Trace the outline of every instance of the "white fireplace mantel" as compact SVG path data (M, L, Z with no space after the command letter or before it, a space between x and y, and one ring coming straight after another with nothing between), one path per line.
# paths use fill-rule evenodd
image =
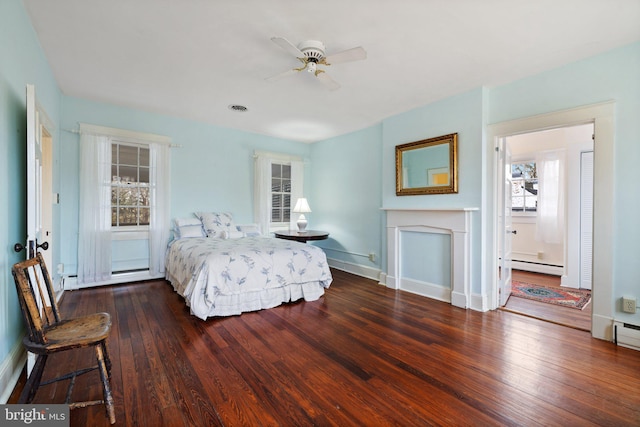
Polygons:
M433 233L443 233L451 235L451 291L447 298L437 295L423 294L427 296L446 300L455 306L465 308L470 307L471 248L472 234L471 219L472 213L479 208L438 208L430 209L420 208L416 209L382 208L386 211L387 223L387 275L385 279L385 286L396 289L402 289L402 279L401 264L402 254L400 241L402 231Z

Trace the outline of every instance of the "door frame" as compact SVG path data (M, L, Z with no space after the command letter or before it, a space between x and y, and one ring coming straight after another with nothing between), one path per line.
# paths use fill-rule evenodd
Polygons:
M486 213L484 220L484 227L487 246L482 254L483 278L487 286L487 297L490 310L499 308L498 301L497 246L499 229L498 218L498 200L496 192L498 175L495 142L498 138L513 135L594 122L594 196L593 223L593 244L592 337L611 341L613 336L613 224L611 220L614 216L613 198L614 178L614 124L615 102L608 102L538 115L489 125L487 129L486 150L486 175L488 183L483 200L483 208Z

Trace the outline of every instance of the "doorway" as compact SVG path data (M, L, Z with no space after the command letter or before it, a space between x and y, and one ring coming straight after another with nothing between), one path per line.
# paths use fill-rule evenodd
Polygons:
M484 221L489 239L482 257L487 268L483 269L483 275L488 284L487 293L489 310L499 308L500 285L497 266L498 262L498 242L504 231L498 224L498 167L498 142L504 137L514 135L590 123L594 123L594 186L593 197L598 202L593 204L593 253L592 280L595 291L592 297L591 335L596 338L611 341L613 337L613 236L613 227L610 219L614 216L613 190L614 146L614 120L615 102L602 103L544 114L493 124L488 127L486 151L487 157L487 178L489 184L483 200L483 208L486 213Z
M505 151L510 155L501 157L503 163L498 166L509 177L505 181L510 187L500 192L509 200L504 202L510 214L510 233L505 233L501 244L508 240L508 252L499 247L499 257L508 254L510 258L512 286L502 286L506 294L513 287L565 295L571 298L567 291L591 290L591 236L593 189L593 164L584 161L585 154L593 155L593 123L588 123L508 136L504 138ZM580 309L540 301L531 300L532 294L514 292L510 295L501 295L503 309L582 329L590 330L590 304Z

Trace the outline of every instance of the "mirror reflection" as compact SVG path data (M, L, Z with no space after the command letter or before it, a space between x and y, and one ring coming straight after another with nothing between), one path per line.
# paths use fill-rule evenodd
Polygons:
M396 195L433 194L440 194L457 193L457 133L396 146Z

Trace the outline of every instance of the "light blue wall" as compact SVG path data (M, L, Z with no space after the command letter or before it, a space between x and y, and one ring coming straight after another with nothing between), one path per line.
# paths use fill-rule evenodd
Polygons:
M206 124L162 115L69 97L64 97L63 102L61 128L61 206L62 210L61 231L66 240L61 252L61 261L65 266L65 274L76 274L77 268L78 201L79 191L78 173L79 169L79 135L66 131L78 128L78 122L168 136L178 147L171 149L171 217L190 216L196 211L227 211L233 213L237 223L253 223L253 154L255 150L279 152L299 156L308 161L310 145ZM305 179L309 180L309 172L305 170ZM124 252L130 249L119 245Z
M613 169L615 187L610 190L614 193L613 244L613 276L614 314L617 319L640 325L640 312L634 315L621 313L619 298L626 294L640 299L640 264L639 260L640 224L637 217L640 210L640 192L638 188L637 170L640 163L640 43L635 43L564 67L524 79L496 88L490 92L488 116L491 124L508 120L613 100L615 105L614 171Z
M39 101L54 123L58 123L61 95L24 8L20 0L1 0L0 5L0 369L6 361L9 353L22 339L22 320L10 266L24 258L24 253L16 254L13 250L13 244L17 242L25 243L26 235L25 165L26 117L25 84L34 84ZM54 131L54 176L57 170L57 131ZM59 212L54 208L54 224ZM54 192L58 183L54 181ZM54 233L58 232L54 225Z
M310 229L319 229L329 231L331 237L327 240L315 243L324 248L329 258L370 268L381 269L382 250L380 236L382 225L381 199L380 190L382 184L381 163L382 132L381 126L377 125L355 132L317 143L311 144L311 185L305 189L313 213L307 215ZM376 255L374 261L370 261L367 256L372 252Z
M383 121L382 172L382 199L384 208L479 208L481 204L481 186L483 171L482 159L483 155L484 110L486 90L482 88L448 98L387 119ZM395 185L395 146L401 144L458 132L458 194L419 195L415 196L396 196ZM481 282L480 255L482 249L480 233L476 232L471 243L472 263L470 276L472 293L479 294L482 286ZM481 224L481 212L473 212L472 229L479 231ZM386 232L382 231L380 238L386 247ZM413 251L422 251L417 246Z
M490 90L481 88L445 99L384 120L379 125L310 145L228 129L156 114L61 96L21 1L3 0L0 4L0 199L0 345L0 361L4 362L8 353L20 340L21 324L10 268L21 256L12 252L12 244L25 238L24 166L25 116L24 88L27 83L35 83L41 104L58 127L54 134L54 190L61 193L61 203L54 211L54 233L59 237L54 262L64 262L66 275L75 273L77 250L78 186L78 136L60 129L77 129L78 122L82 122L170 136L181 148L172 149L172 216L188 215L197 210L227 210L235 213L239 222L252 222L253 150L274 151L297 155L305 159L305 192L313 211L309 216L310 227L331 231L331 239L316 243L325 247L330 257L343 262L385 271L385 224L380 208L433 208L481 206L481 195L490 171L485 170L484 130L487 124L610 100L616 100L614 195L614 305L621 295L640 296L638 250L640 223L637 218L640 207L635 175L640 155L640 42L604 54ZM395 196L395 145L454 132L459 133L459 193L450 195ZM483 245L479 238L472 242L473 265L471 274L472 292L482 292L480 257ZM640 314L626 316L616 307L616 318L640 324ZM479 212L474 214L473 227L479 231L486 218ZM370 252L376 253L376 261L370 262L366 256Z

